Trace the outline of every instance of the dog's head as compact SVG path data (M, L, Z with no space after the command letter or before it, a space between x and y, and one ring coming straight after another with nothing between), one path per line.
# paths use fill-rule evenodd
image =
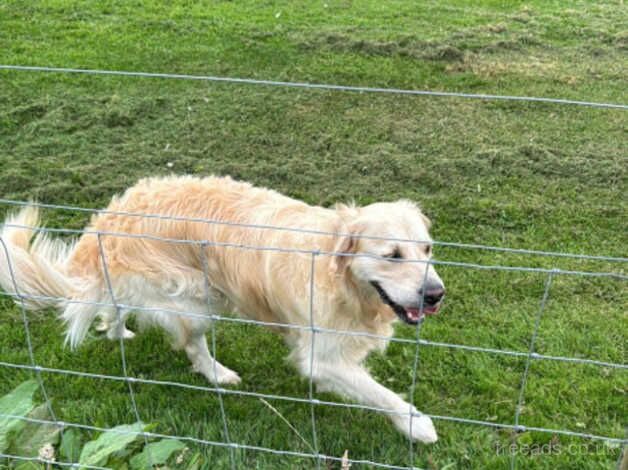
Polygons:
M387 305L406 323L415 324L421 319L422 314L436 314L440 308L445 292L444 284L431 264L427 263L433 253L429 229L430 223L417 206L409 201L402 200L394 203L378 203L360 208L344 206L337 206L337 210L346 225L348 233L338 239L335 251L342 254L336 257L334 266L337 271L350 276L359 290L361 297L373 298ZM420 242L407 242L390 240L415 240Z

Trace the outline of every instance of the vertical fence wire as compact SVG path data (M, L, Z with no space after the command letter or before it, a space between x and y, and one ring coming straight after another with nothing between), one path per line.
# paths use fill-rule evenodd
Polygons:
M110 276L107 260L102 241L102 234L97 234L97 243L103 271L103 275L108 293L116 313L116 327L119 328L123 325L124 319L122 316L122 310L117 302ZM141 422L140 416L131 379L128 374L127 364L125 351L124 338L122 334L119 334L119 344L121 356L121 362L124 380L127 384L130 400L135 418L138 423ZM148 439L146 433L141 432L147 451L147 468L153 468L153 461L151 449L148 445Z
M54 422L61 426L52 407L51 401L42 377L40 367L36 362L30 331L29 322L25 304L25 298L21 295L11 260L9 251L3 238L0 236L0 242L6 257L8 269L16 296L19 302L25 334L25 338L28 350L29 360L35 371L35 376L44 398L46 407L50 415Z
M217 369L217 356L215 324L213 308L211 304L211 289L209 279L209 268L206 250L207 250L207 243L201 243L200 247L202 268L204 277L204 287L207 300L208 315L210 323L211 351L213 359L214 377L218 378ZM223 434L225 441L229 446L229 453L231 466L232 470L236 470L235 449L231 442L224 403L221 384L216 383L217 390L217 394L223 427Z
M414 393L416 388L417 376L417 372L419 361L420 339L421 328L424 320L423 314L424 310L424 296L425 292L419 297L419 320L415 328L415 350L413 368L412 381L409 393L409 400L410 406L409 415L410 422L409 429L410 433L409 444L409 449L410 467L414 469L414 443L412 437L413 416L414 404ZM422 284L423 288L426 284L430 263L425 263L425 271Z
M545 283L544 291L540 303L535 320L533 331L530 339L528 355L527 356L524 371L522 376L518 399L515 412L515 430L513 435L516 443L517 432L520 430L520 417L523 405L526 385L528 379L531 362L534 352L536 341L540 328L541 319L547 303L554 273L550 272ZM514 470L516 466L516 459L517 451L511 452L510 469Z
M625 435L626 441L623 446L620 450L619 455L616 466L618 470L624 470L628 469L628 424L625 428Z
M314 320L314 304L315 282L315 267L318 251L311 252L309 287L309 313L311 338L310 351L309 378L309 391L310 409L313 446L316 457L316 468L320 470L321 462L318 445L315 406L313 377L314 363L314 353L316 328Z

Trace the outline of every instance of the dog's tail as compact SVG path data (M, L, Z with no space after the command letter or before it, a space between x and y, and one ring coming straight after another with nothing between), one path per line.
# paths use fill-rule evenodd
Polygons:
M0 287L14 298L15 302L30 310L38 310L49 307L64 311L61 316L68 326L66 341L73 347L79 344L85 336L98 311L97 307L88 303L76 303L69 300L86 297L87 291L80 286L87 287L85 283L70 278L66 273L66 266L75 244L69 244L57 239L53 239L47 234L38 230L40 223L38 208L31 206L26 206L18 212L7 217L0 231Z

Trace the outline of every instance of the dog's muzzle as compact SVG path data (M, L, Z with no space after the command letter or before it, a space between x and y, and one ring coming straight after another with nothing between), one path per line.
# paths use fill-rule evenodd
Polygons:
M444 288L431 288L422 294L423 300L423 304L418 307L405 307L393 301L379 283L375 281L370 282L378 293L383 303L388 304L401 320L409 324L417 324L426 315L432 315L437 313L441 307L445 292Z

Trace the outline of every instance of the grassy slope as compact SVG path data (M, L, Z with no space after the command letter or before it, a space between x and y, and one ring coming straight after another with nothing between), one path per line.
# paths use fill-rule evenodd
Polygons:
M434 221L434 235L437 239L625 256L625 196L626 112L550 105L354 94L175 81L0 72L0 194L4 197L100 207L114 194L144 175L165 173L228 174L272 187L319 205L352 198L361 203L403 197L419 201ZM224 75L318 82L544 96L616 102L625 101L626 11L613 2L574 2L566 12L560 2L483 2L473 7L461 2L416 4L412 2L331 2L308 5L291 2L205 2L190 6L183 2L109 2L99 5L58 0L44 3L3 2L0 6L0 62L5 63ZM526 351L545 278L541 276L442 268L450 294L442 315L423 326L425 339ZM423 347L415 401L427 412L512 423L524 361L496 356ZM626 420L626 372L558 363L533 363L521 422L621 437ZM537 345L541 353L625 362L626 290L620 281L556 278ZM244 390L307 397L307 386L283 360L286 350L278 337L259 328L219 325L218 358L242 374ZM408 445L380 415L352 410L317 408L317 425L321 452L338 456L348 447L351 457L407 465ZM159 423L158 431L222 440L218 401L204 393L142 385L136 389L143 419ZM107 426L133 420L124 384L48 375L45 380L64 420ZM441 440L436 446L415 448L416 465L433 468L501 468L509 461L493 449L510 443L510 433L439 421ZM117 345L93 338L75 354L62 348L61 327L50 313L30 318L37 360L48 366L113 374L121 372ZM309 448L258 399L225 398L233 441L309 452ZM126 347L134 375L200 384L181 353L171 353L163 336L156 332L140 336ZM518 458L521 468L598 468L615 463L619 450L586 442L588 451ZM438 258L495 264L518 264L591 270L619 270L620 265L515 256L440 248ZM414 348L393 344L386 353L369 361L374 374L398 392L409 390ZM0 332L3 360L27 362L19 310L2 298ZM237 453L240 465L258 468L309 468L312 462L253 453ZM273 405L311 441L308 406L275 401ZM49 226L81 228L86 217L52 210L45 215ZM207 449L209 468L221 468L229 462L225 450ZM24 377L0 368L0 394ZM522 443L547 443L551 435L527 432L519 438ZM413 337L414 330L399 326L398 336ZM583 442L559 437L562 445Z

